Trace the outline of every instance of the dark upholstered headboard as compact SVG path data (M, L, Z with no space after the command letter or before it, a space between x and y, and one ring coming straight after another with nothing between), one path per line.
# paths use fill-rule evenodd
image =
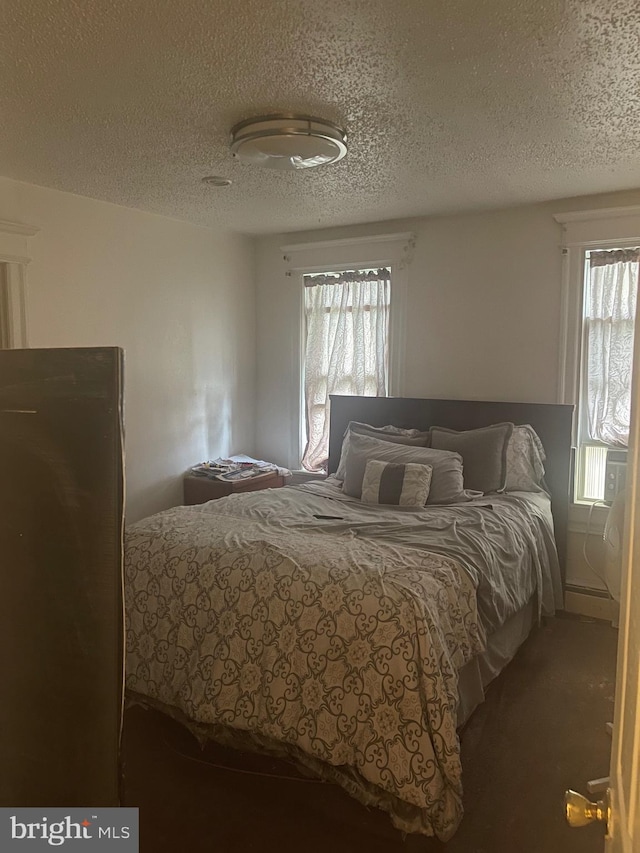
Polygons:
M343 436L349 422L353 420L380 426L391 424L400 427L424 430L436 425L458 430L473 429L501 422L512 422L516 424L530 424L540 437L546 451L545 478L551 494L556 540L563 578L565 574L571 465L571 447L573 406L569 405L404 398L362 397L331 395L330 441L328 471L333 474L338 467Z

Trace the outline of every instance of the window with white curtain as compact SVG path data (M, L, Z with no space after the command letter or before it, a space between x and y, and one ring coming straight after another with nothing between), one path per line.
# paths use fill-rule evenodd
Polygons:
M303 468L310 471L322 471L326 469L329 441L329 394L387 396L389 387L389 323L391 292L391 268L348 270L303 276L304 292L304 330L303 401L306 430L306 441L302 461Z
M626 449L629 437L631 402L631 377L640 259L640 248L585 251L584 270L583 324L579 416L578 475L576 489L576 500L601 500L604 496L607 452L611 448Z
M0 349L6 348L10 347L11 333L9 318L9 305L8 280L5 263L0 263Z

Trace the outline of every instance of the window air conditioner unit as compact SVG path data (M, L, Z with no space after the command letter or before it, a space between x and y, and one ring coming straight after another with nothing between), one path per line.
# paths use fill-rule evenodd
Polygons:
M617 494L624 491L626 480L627 450L612 450L607 450L605 477L604 501L609 504L613 502Z

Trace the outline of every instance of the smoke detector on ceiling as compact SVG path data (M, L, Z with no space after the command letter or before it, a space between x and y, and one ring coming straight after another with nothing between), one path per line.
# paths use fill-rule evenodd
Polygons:
M210 176L206 176L201 179L204 184L216 187L229 187L232 183L231 179L229 179L223 176L212 175Z
M243 121L233 127L231 131L231 149L235 157L244 162L268 168L293 171L331 164L340 160L347 154L346 133L332 122L308 116L290 115L272 115Z

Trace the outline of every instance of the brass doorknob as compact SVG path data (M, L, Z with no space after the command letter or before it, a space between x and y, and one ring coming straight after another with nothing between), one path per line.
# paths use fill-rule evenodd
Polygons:
M594 821L600 821L608 823L610 810L608 799L594 803L590 801L582 795L572 790L565 791L565 812L567 821L571 827L577 827L586 825Z

